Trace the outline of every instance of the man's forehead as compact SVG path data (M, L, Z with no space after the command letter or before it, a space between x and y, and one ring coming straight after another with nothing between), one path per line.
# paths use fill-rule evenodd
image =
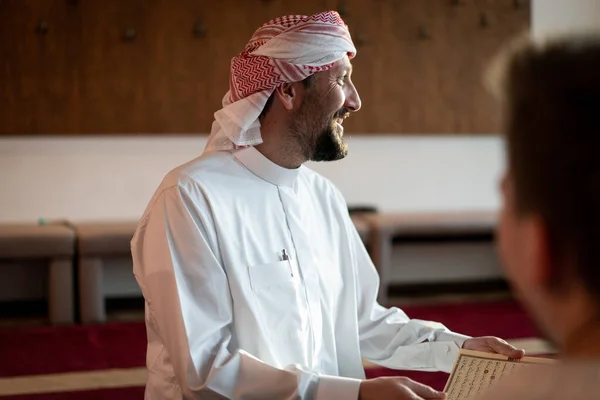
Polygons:
M344 56L343 58L335 62L331 68L325 71L320 71L315 73L314 76L321 76L325 77L339 74L345 71L351 72L353 67L348 57Z
M347 55L342 58L334 63L333 68L334 69L338 70L342 70L346 69L348 70L352 70L352 65Z

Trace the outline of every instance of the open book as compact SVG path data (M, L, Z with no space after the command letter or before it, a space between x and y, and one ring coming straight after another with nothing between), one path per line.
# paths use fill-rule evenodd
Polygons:
M515 372L527 365L534 365L541 366L555 363L555 360L538 357L524 357L518 360L497 354L473 351L463 349L460 351L444 390L447 394L447 400L467 400L482 392L506 376Z

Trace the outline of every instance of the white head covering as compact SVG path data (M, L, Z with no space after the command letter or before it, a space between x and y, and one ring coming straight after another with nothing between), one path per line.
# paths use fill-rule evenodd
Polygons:
M280 17L266 23L255 32L242 53L231 60L230 89L224 97L222 102L223 108L216 112L209 139L204 151L227 150L256 145L262 143L259 117L267 101L275 89L281 84L300 81L316 72L330 69L334 63L347 55L352 58L357 54L347 27L337 12L330 11L308 16L295 15Z

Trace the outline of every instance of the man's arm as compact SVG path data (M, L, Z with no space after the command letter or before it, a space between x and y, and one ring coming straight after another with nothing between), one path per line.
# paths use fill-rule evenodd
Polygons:
M409 318L403 311L395 307L385 308L377 303L377 293L379 286L379 276L351 220L347 218L347 223L356 272L358 285L355 289L357 294L359 331L361 342L361 354L372 362L392 368L450 372L459 352L460 348L503 354L514 358L521 358L525 352L514 347L503 340L495 337L481 337L473 338L450 331L440 323Z
M274 368L232 345L232 302L227 277L220 263L216 236L209 208L199 188L193 184L188 187L170 187L161 193L154 204L151 212L145 217L132 241L132 251L136 276L176 374L177 380L185 398L204 398L212 396L230 398L301 398L320 399L343 398L354 399L358 397L360 380L318 375L299 366L291 366L285 369Z
M401 310L395 307L389 308L383 307L377 303L377 293L379 286L379 276L351 220L347 218L346 223L357 283L355 288L357 301L359 330L361 351L363 357L377 364L396 369L406 369L432 371L439 370L449 372L452 368L454 362L462 345L470 337L451 332L441 324L434 322L411 319Z

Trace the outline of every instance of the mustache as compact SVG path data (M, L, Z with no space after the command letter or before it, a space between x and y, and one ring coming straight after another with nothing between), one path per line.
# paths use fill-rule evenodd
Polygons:
M341 117L346 118L350 116L350 112L348 108L344 107L343 107L334 114L333 118L339 118Z

